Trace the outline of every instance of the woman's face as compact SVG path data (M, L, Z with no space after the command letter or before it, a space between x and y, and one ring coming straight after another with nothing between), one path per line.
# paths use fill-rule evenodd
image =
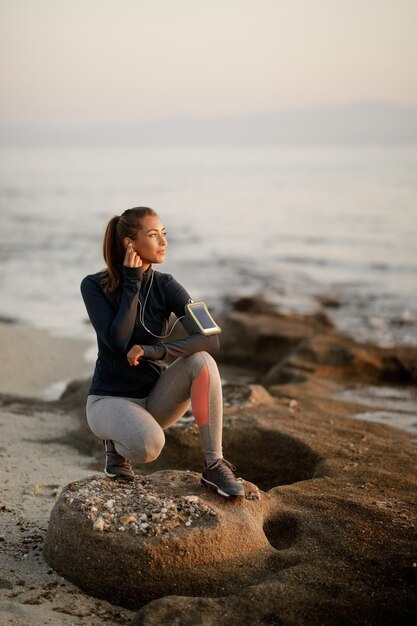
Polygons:
M152 263L162 263L164 260L167 246L166 231L158 216L145 216L142 221L142 227L137 233L136 239L132 240L133 248L143 261L144 265L148 265Z

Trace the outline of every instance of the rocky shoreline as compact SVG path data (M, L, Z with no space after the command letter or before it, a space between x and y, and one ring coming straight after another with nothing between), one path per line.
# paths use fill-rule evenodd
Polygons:
M84 403L88 381L73 382L58 402L44 402L3 395L1 413L5 429L12 418L29 432L28 455L34 447L51 455L49 471L55 468L56 480L38 488L42 495L27 494L21 507L12 489L14 474L4 473L2 546L7 557L0 574L2 584L0 606L12 623L111 624L204 626L249 623L266 625L325 624L374 625L414 623L417 606L417 446L412 418L409 432L351 416L384 408L384 399L370 409L359 392L370 385L408 392L410 416L416 403L417 348L386 349L354 342L338 335L327 316L283 316L259 298L246 298L236 302L220 321L223 329L222 346L218 359L224 383L224 453L237 467L249 497L237 506L205 490L199 483L201 459L197 429L190 414L166 432L167 444L157 461L140 469L134 488L117 486L96 475L101 469L101 447L84 423ZM18 520L36 535L36 550L24 534L10 528ZM13 443L1 453L5 458L14 451ZM29 589L33 581L39 576L39 588ZM114 570L114 585L107 574ZM32 504L43 499L37 510Z

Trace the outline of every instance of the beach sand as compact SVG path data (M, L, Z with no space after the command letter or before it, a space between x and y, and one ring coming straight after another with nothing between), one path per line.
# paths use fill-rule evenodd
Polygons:
M3 357L0 363L0 392L14 397L3 396L0 412L0 553L0 624L13 626L72 625L126 624L131 621L133 613L92 598L56 574L45 562L42 556L43 537L56 496L66 484L91 474L92 457L78 454L66 443L75 426L73 416L39 401L30 402L29 397L47 398L52 388L57 390L67 381L88 376L93 369L84 356L90 344L86 342L50 336L47 332L20 325L0 323L0 337Z
M0 365L0 393L16 395L23 397L36 397L46 399L57 399L65 388L67 383L74 379L86 377L92 373L93 365L87 359L87 353L91 346L90 342L62 337L54 337L44 330L18 324L0 322L0 343L2 347Z

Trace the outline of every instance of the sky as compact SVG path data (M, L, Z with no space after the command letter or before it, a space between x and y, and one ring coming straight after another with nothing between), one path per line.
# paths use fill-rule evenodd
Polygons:
M417 0L0 0L0 124L50 123L135 122L178 116L229 116L268 111L351 104L378 101L411 106L417 106Z

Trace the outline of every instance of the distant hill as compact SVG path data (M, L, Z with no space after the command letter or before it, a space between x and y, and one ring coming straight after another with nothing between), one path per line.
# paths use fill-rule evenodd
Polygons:
M417 107L407 107L382 103L368 103L340 107L282 110L266 113L257 113L240 116L216 117L208 118L184 116L152 120L142 123L66 125L0 125L0 145L108 145L129 145L179 143L229 143L233 144L246 143L331 142L417 142Z

